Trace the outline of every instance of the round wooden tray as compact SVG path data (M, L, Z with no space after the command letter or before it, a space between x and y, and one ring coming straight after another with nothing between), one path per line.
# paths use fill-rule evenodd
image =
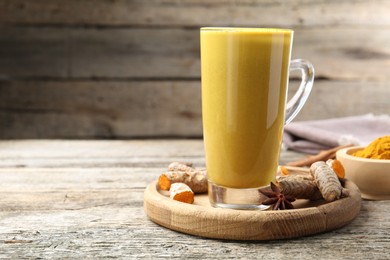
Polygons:
M188 204L172 200L167 195L165 191L158 190L157 181L150 184L146 189L144 193L144 209L149 218L154 222L170 229L189 234L204 237L220 239L243 240L269 240L299 237L337 229L349 223L359 214L361 205L361 195L359 190L355 184L350 181L346 181L345 187L350 190L350 196L327 204L324 200L313 202L306 200L298 200L293 203L296 208L292 210L274 211L238 210L214 208L209 204L207 194L200 195L196 195L194 204Z

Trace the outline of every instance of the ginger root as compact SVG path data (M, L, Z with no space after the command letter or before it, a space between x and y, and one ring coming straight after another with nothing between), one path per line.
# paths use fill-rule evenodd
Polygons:
M194 193L189 186L183 183L173 183L170 188L169 190L170 192L170 198L174 200L186 203L192 204L194 201Z
M170 190L171 185L174 183L184 183L189 186L191 190L195 193L202 193L207 192L208 188L208 183L206 171L197 169L182 163L174 162L169 165L168 168L169 171L161 174L158 181L159 187L163 190Z
M192 168L192 163L187 163L173 162L168 165L168 171L185 171L190 172L194 170L194 168Z
M310 168L310 172L313 177L315 182L323 197L326 201L331 202L338 199L343 196L347 196L348 194L347 190L343 188L336 174L331 167L321 160L312 164Z
M308 174L303 175L286 175L277 177L277 183L280 188L282 193L286 195L292 196L297 199L303 199L318 200L322 198L322 195L317 186L312 176Z

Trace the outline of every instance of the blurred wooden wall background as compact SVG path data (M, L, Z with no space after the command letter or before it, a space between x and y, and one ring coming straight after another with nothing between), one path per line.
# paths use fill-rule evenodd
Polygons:
M145 137L198 137L202 135L201 116L199 42L199 26L214 26L287 27L295 30L293 58L301 57L309 60L315 65L317 77L312 95L297 120L304 120L373 113L390 113L390 1L382 0L315 0L276 0L181 0L0 0L0 138L122 138Z

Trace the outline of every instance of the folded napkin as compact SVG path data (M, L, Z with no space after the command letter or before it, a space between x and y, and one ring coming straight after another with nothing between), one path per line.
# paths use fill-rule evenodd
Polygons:
M357 145L366 146L375 139L381 136L390 135L390 119L389 115L380 115L366 114L366 115L310 121L295 122L291 123L285 127L283 138L283 147L289 149L310 154L315 154L322 150L330 149L337 146L350 144Z

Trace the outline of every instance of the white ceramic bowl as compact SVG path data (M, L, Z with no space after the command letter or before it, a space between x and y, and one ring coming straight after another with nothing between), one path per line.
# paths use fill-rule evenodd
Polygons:
M364 199L377 200L390 200L390 160L374 159L361 158L351 155L355 152L364 148L365 147L351 147L349 148L341 149L336 153L336 157L344 166L346 174L346 178L355 183L359 188Z

